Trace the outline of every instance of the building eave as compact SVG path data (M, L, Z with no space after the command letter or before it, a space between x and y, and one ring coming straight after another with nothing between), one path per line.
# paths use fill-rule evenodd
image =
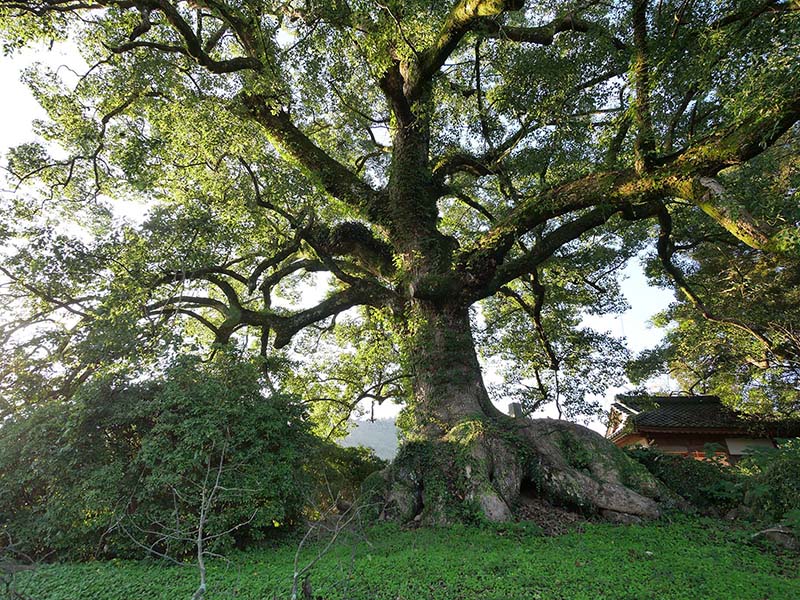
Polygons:
M717 434L740 435L749 435L752 433L746 428L736 428L730 427L726 428L714 427L667 427L639 426L634 431L641 434L650 433L671 433L694 434Z

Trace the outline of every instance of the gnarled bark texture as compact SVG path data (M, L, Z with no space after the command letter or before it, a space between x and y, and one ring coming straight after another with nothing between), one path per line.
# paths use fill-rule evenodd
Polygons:
M460 421L482 415L494 417L501 416L491 403L483 381L470 324L468 308L455 305L442 308L427 302L418 302L412 321L413 334L410 338L408 351L414 376L415 416L417 427L429 437L442 436Z
M641 466L600 435L580 425L554 419L513 419L500 413L488 399L474 347L467 310L441 309L428 304L417 312L415 334L409 338L415 378L416 405L414 415L418 428L414 440L406 443L391 466L368 480L365 491L371 505L380 506L383 518L436 524L485 518L491 521L510 521L528 497L535 496L587 514L596 514L613 521L628 522L659 517L664 502L675 502L674 497Z
M770 1L724 14L712 22L688 12L667 32L654 17L650 0L632 0L630 13L614 8L594 21L599 3L557 15L547 23L522 0L453 0L448 11L433 10L423 28L415 11L391 11L379 5L351 10L346 3L315 2L298 11L289 3L203 1L203 11L172 0L67 2L60 0L0 0L1 18L72 18L86 27L82 40L97 40L111 54L145 53L190 80L165 89L144 72L130 71L144 87L92 125L98 136L73 132L76 155L67 163L97 178L100 171L129 173L129 147L109 124L130 116L140 103L202 101L202 120L174 130L157 120L155 130L170 143L149 144L161 164L181 166L163 181L179 180L186 162L209 166L200 182L228 173L249 179L254 204L294 232L291 239L262 256L246 243L239 258L220 251L221 264L188 269L181 263L148 285L160 295L144 308L148 315L193 317L221 344L246 327L259 329L263 356L270 340L279 349L301 330L361 305L393 311L402 330L414 391L413 413L418 441L407 444L393 465L373 481L375 494L388 502L385 514L434 522L481 515L493 520L509 519L525 494L539 494L580 509L623 520L657 517L665 494L656 481L604 439L582 427L558 421L514 421L498 413L486 394L470 328L469 307L532 274L562 249L612 220L660 219L659 254L668 273L708 319L747 331L774 354L780 349L760 331L734 319L716 317L694 296L672 257L671 206L689 202L749 247L771 252L796 252L797 224L779 229L747 212L716 178L726 170L741 166L775 144L800 121L800 95L795 86L778 86L779 65L791 64L791 43L755 43L769 24L775 34L795 22L798 1ZM656 73L664 77L661 88L686 75L664 58L708 36L723 38L727 27L758 33L746 56L769 52L771 99L761 103L751 90L731 106L723 106L732 90L718 90L704 70L674 114L660 114L672 103L649 101ZM494 69L479 59L483 39L503 44L551 45L561 35L588 38L573 48L582 72L565 71L563 78L533 77L542 87L529 98L551 98L523 115L515 103L489 103L486 74L503 82L499 99L526 85L515 67ZM584 135L554 133L553 128L608 110L607 91L588 103L595 87L625 76L634 97L625 117L591 125L617 128L607 153L595 147L576 168L568 162ZM273 306L271 292L286 276L327 270L337 279L337 288L316 306L289 311ZM94 102L99 114L128 94L128 76L100 78L113 91L100 101L94 97L102 86L76 86L74 107ZM440 225L442 200L461 200L485 221L455 234ZM282 185L269 194L276 152L283 166L295 170L315 192L301 202ZM170 150L191 140L227 139L230 131L236 140L213 167L207 159L225 144L213 142L195 157ZM77 299L58 300L20 279L19 288L55 307L92 319ZM297 43L288 48L277 38L278 24L296 22ZM467 45L476 42L470 76L442 68L470 56ZM555 169L527 164L530 150L552 153ZM226 110L236 121L232 128L205 135ZM188 281L214 290L204 297L174 289ZM273 146L267 153L239 138L252 132ZM328 62L325 48L338 48L345 43L344 63ZM371 129L387 124L391 143L379 143ZM116 68L140 62L108 60L91 67ZM625 138L635 133L632 162L624 156ZM698 64L717 64L715 43ZM321 70L302 68L293 61L317 59ZM674 153L676 127L683 122L682 149ZM139 23L120 46L121 25ZM659 147L654 131L669 130L669 143ZM319 88L322 75L332 77L328 95ZM481 138L465 140L478 118ZM98 168L107 160L122 160L121 168ZM371 140L353 138L366 124ZM211 185L201 196L217 197L218 187ZM194 68L207 70L208 78L192 77ZM63 128L74 130L69 109ZM160 113L148 105L143 114Z
M521 420L499 424L483 420L464 421L441 438L412 441L405 445L391 466L368 480L366 487L368 499L375 506L380 506L382 517L406 522L413 520L429 525L483 519L491 521L513 520L517 511L529 498L538 497L582 513L596 515L617 522L634 522L660 517L663 506L675 503L677 499L640 465L596 433L579 425L551 419Z
M665 505L673 504L676 498L639 464L631 460L618 448L591 430L576 424L550 419L529 420L525 419L499 425L485 420L464 421L441 438L416 440L405 444L392 465L367 481L367 498L373 506L380 506L382 517L405 522L415 520L428 525L482 519L493 521L510 521L528 498L537 497L585 514L599 515L611 521L628 522L657 518Z

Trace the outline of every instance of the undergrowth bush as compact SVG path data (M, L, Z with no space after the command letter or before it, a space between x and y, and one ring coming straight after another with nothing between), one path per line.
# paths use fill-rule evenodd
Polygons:
M746 502L751 508L755 517L772 523L783 522L800 533L800 439L782 440L776 448L760 448L742 461L739 465L750 474L746 487Z
M336 503L353 504L361 496L361 485L367 477L387 466L387 462L377 457L370 449L362 447L343 447L333 443L319 444L309 461L309 473L313 487L310 507L310 517L314 518L319 513L329 510Z
M709 460L698 460L688 457L665 454L654 448L633 447L625 449L626 453L645 467L652 474L664 483L668 488L682 497L696 507L703 510L714 509L720 511L728 510L742 504L744 497L744 477L737 469L723 464L713 459L714 454L713 449L709 448Z
M162 377L141 381L130 377L108 376L86 385L70 400L37 406L6 421L0 428L0 532L28 554L41 556L54 551L58 557L142 556L141 543L175 557L189 552L192 543L178 539L157 542L173 523L189 530L195 526L203 487L210 488L219 474L221 487L206 525L209 535L220 534L239 524L247 524L218 537L214 542L216 548L241 545L279 531L299 519L312 482L304 467L319 444L310 432L297 399L282 395L263 396L258 366L224 356L206 364L193 357L180 358Z

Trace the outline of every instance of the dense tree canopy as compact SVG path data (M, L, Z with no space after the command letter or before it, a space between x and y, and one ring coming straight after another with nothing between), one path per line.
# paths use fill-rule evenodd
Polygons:
M669 329L665 343L641 356L631 367L635 378L642 378L657 370L670 370L688 390L716 393L736 409L756 414L798 416L800 387L798 321L800 271L796 253L769 253L736 243L711 224L686 216L676 228L674 251L685 268L685 273L664 271L662 261L655 257L650 267L651 276L661 285L669 286L676 282L683 290L681 301L660 317L665 322L672 320L676 325ZM766 219L792 223L798 223L799 196L798 139L790 137L743 168L724 174L725 185L746 200L746 205Z
M4 297L11 309L2 327L2 411L12 413L35 401L67 396L94 374L130 363L155 368L175 350L230 343L263 356L269 383L345 411L319 414L333 429L355 399L408 401L408 420L421 430L441 433L469 414L495 414L482 380L475 351L473 306L482 305L486 326L480 347L511 359L510 389L536 405L559 398L577 414L585 394L617 378L624 353L611 338L578 329L581 314L621 309L617 273L627 258L655 245L653 278L680 288L682 301L669 315L681 321L661 356L642 362L711 367L716 389L762 384L796 398L798 236L796 123L800 117L800 22L797 1L626 0L615 2L472 0L429 2L214 0L0 0L4 50L65 40L78 49L87 66L80 74L39 68L25 76L50 118L36 125L40 141L17 147L7 159L17 193L3 199ZM333 340L345 349L304 370L287 367L289 343L305 355ZM118 201L144 202L150 209L141 224L119 227L109 206ZM327 273L327 293L312 304L303 289Z

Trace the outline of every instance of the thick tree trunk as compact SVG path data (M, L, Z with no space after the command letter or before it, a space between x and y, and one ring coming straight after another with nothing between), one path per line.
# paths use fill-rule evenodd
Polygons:
M412 408L417 432L403 447L393 465L367 482L367 500L382 507L383 517L406 521L413 520L434 524L477 519L511 520L529 496L538 496L574 510L626 522L659 517L663 501L680 502L644 469L603 437L584 427L564 421L513 419L500 413L489 400L478 362L467 308L415 299L408 317L408 350L413 368L415 401Z
M430 302L419 301L414 303L412 322L413 332L409 339L410 346L408 350L413 369L415 402L414 415L418 429L425 432L427 437L440 437L463 420L499 416L498 412L492 404L485 388L480 367L475 350L468 309L458 306L448 306L442 307Z
M485 389L471 329L465 275L453 269L453 253L458 243L439 231L437 199L441 194L432 181L429 157L429 112L420 109L416 114L403 96L401 72L393 69L382 84L394 108L393 154L386 203L381 208L381 220L400 263L398 289L406 300L401 325L414 386L414 402L410 408L415 426L413 440L406 443L392 466L365 482L365 498L387 518L437 523L483 518L496 521L512 519L525 494L534 493L570 507L622 520L657 517L660 509L654 499L664 492L656 481L609 442L587 429L561 421L518 421L501 414L492 404ZM422 97L417 108L426 104Z
M387 234L401 264L402 279L399 286L406 298L403 327L414 384L413 418L418 432L430 439L438 439L463 419L497 415L484 386L471 329L468 304L461 300L463 281L453 268L453 252L458 242L439 232L437 198L442 194L433 183L429 158L430 114L424 108L417 114L405 113L398 104L395 108L396 120L393 134L392 161L385 214ZM392 88L392 80L387 80L384 87L395 104L402 98L401 90ZM420 108L426 104L427 92L419 101Z

